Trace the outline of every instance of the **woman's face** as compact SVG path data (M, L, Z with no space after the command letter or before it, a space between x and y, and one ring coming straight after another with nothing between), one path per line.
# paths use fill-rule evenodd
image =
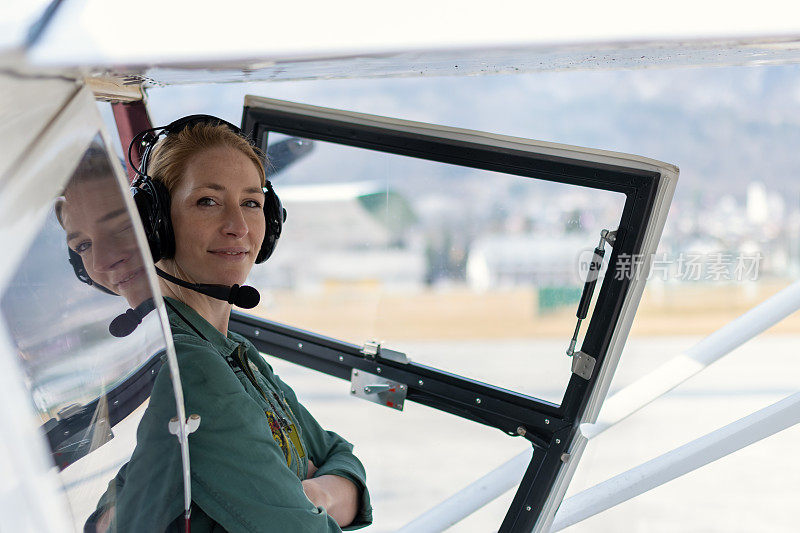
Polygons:
M133 308L152 296L145 272L143 261L138 249L132 224L115 178L110 177L71 184L65 190L61 213L61 220L67 235L67 245L79 255L88 274L94 282L124 297Z
M263 212L264 196L259 170L249 158L237 149L222 146L209 149L194 155L188 160L183 176L171 194L171 217L175 234L176 249L174 262L188 281L224 285L243 284L256 259L265 233L265 218Z

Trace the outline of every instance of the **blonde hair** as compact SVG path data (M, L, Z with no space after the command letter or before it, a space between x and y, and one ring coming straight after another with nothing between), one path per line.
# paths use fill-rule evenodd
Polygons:
M219 147L229 147L238 150L248 157L258 169L261 180L261 186L265 186L265 176L263 158L261 151L252 146L248 140L237 134L228 127L222 124L216 125L202 122L190 126L177 133L168 135L157 144L148 167L148 174L154 179L162 182L171 194L180 182L189 160L195 154L208 149Z

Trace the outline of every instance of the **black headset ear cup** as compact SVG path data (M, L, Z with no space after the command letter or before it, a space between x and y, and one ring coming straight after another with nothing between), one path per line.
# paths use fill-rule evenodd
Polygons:
M69 262L73 269L76 276L80 281L96 288L105 293L116 296L117 294L103 286L93 281L86 270L81 256L75 251L68 247L68 252Z
M267 260L272 254L280 237L283 223L286 218L286 212L281 203L270 182L266 180L266 189L264 207L265 223L265 236L255 262L259 264Z
M82 259L78 253L68 247L69 262L72 267L77 278L82 282L90 285L94 284L87 272L83 263Z
M141 180L130 188L145 232L154 264L164 258L173 258L175 251L175 238L170 216L170 195L165 185L157 180L146 178Z

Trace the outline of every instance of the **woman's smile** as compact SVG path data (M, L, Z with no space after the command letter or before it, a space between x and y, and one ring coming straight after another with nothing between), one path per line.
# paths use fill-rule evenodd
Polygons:
M114 288L119 292L123 292L135 283L136 283L138 279L144 272L144 268L140 266L140 268L133 270L119 276L117 281L112 281Z
M220 259L228 261L243 261L248 258L249 252L248 250L241 248L217 248L219 249L208 250L212 255Z

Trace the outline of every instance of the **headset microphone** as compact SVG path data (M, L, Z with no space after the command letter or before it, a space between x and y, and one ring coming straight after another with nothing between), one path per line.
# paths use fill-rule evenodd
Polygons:
M255 307L260 302L260 295L257 289L251 286L246 285L242 286L235 284L232 286L209 284L200 284L190 283L171 275L156 267L156 271L159 276L175 284L211 297L217 299L225 301L241 308L248 309Z
M133 309L129 309L124 313L117 316L109 325L109 331L112 336L120 338L130 335L142 321L143 318L155 308L155 303L153 298L149 298Z

